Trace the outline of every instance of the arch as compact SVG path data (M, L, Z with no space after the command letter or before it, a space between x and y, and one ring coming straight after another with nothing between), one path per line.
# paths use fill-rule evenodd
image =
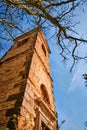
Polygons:
M42 99L43 99L45 103L50 104L49 96L46 88L42 83L40 89L41 89L41 93Z

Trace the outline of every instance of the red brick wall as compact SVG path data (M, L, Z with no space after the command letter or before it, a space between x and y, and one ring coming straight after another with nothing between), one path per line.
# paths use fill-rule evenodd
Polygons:
M0 63L0 115L0 129L4 130L7 126L11 130L12 130L14 126L16 130L21 130L25 128L28 130L33 129L35 126L35 120L40 118L37 118L36 105L37 107L36 103L39 104L36 101L37 98L40 97L42 101L40 102L43 104L47 104L43 107L40 103L38 107L41 109L41 110L45 118L47 117L47 120L50 120L52 125L51 127L55 125L56 124L56 120L55 116L56 112L55 105L53 90L52 83L52 79L50 73L49 59L48 56L50 52L49 48L47 44L44 36L42 32L40 31L30 32L32 33L27 33L19 37L15 40L15 44L13 46L1 60ZM41 88L41 84L43 84L46 88L50 104L45 103L43 99L42 100ZM14 119L16 120L15 124L11 121ZM44 49L42 48L42 44L44 45ZM36 128L39 130L39 129L38 125ZM55 129L53 130L57 130L57 129L53 127ZM53 118L51 121L51 117ZM39 125L39 122L37 121Z
M20 112L20 108L22 103L25 90L27 79L31 62L32 58L36 36L36 33L34 33L34 34L28 37L29 38L26 44L19 46L18 45L22 39L27 37L25 37L15 40L15 44L14 45L1 60L0 63L0 129L3 129L6 128L7 124L12 124L7 122L11 121L10 120L11 117L12 119L13 114L19 114ZM3 125L3 128L2 127Z

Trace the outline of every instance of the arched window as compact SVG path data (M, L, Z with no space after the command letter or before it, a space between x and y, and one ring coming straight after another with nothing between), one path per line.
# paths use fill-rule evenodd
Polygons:
M46 51L44 45L42 43L42 49L46 57Z
M46 88L42 83L41 86L41 93L42 99L43 99L45 103L50 104L49 96Z

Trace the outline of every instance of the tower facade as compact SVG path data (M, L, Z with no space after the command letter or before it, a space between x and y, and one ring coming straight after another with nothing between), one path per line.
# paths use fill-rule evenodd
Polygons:
M52 81L50 70L49 60L48 55L49 57L50 50L43 34L41 30L37 29L35 29L19 37L14 40L14 44L4 57L1 59L0 64L0 115L0 130L4 130L7 128L10 130L57 130L57 119L55 103L54 96Z

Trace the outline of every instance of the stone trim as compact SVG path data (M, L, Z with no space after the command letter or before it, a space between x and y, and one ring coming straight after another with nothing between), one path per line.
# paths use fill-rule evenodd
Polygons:
M35 130L38 129L36 130L41 130L42 121L44 123L49 130L54 130L53 122L51 122L49 118L47 118L40 108L41 107L37 107L36 110L36 115L35 126ZM37 123L38 121L38 125Z
M35 100L39 105L40 107L44 107L45 111L47 111L48 114L51 120L56 120L56 116L50 109L42 99L37 97Z

